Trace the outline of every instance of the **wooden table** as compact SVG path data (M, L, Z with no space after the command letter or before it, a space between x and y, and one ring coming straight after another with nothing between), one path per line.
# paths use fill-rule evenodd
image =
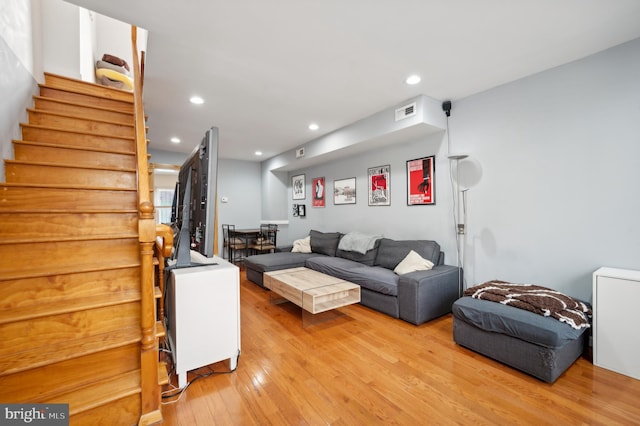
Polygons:
M319 314L332 311L334 318L337 312L333 312L337 308L360 302L360 286L344 280L303 267L294 268L268 272L264 272L264 286L302 308L303 326L328 319L325 315L322 319L316 316ZM272 302L276 300L272 296Z

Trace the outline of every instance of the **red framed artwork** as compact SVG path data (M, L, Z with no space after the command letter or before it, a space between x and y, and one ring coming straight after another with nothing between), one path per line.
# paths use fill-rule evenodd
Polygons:
M325 184L325 178L323 177L312 178L312 192L313 190L312 205L314 207L325 207L325 195L326 191Z
M407 161L407 205L431 205L435 204L435 156L431 156Z
M368 206L390 206L390 165L385 165L369 168L368 171Z

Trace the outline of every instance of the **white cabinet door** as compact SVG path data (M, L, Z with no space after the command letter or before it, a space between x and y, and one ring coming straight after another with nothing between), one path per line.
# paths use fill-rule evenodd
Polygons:
M638 304L640 300L640 271L625 270L610 268L599 268L593 275L593 355L594 365L608 369L640 380L640 332L638 328Z

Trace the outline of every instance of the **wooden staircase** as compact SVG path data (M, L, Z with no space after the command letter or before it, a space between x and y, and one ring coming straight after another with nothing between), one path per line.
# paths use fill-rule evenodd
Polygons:
M139 424L160 422L160 383L166 380L166 370L158 361L158 338L164 331L155 314L151 326L148 320L149 309L155 309L155 301L145 301L145 297L160 297L160 291L146 288L145 283L154 272L144 261L153 258L154 234L148 243L149 219L154 207L147 202L141 211L138 175L149 173L138 166L140 152L137 148L133 93L47 74L39 96L34 96L34 109L28 109L29 122L22 125L22 140L14 140L14 159L5 160L6 183L0 185L0 341L0 400L4 403L69 403L71 424Z

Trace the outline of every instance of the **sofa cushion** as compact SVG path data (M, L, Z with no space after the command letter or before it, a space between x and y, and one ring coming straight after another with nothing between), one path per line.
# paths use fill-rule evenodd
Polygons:
M331 256L335 256L339 241L342 234L338 232L324 233L319 231L311 230L310 233L310 243L312 252L326 255Z
M336 252L336 257L339 257L355 261L369 266L373 266L377 255L378 248L380 243L380 239L378 239L373 246L373 248L369 250L364 254L362 254L356 251L351 251L341 250L339 247Z
M568 342L579 338L586 329L578 330L553 318L543 316L521 309L490 301L478 299L467 296L456 300L452 307L453 317L486 331L508 335L534 344L551 348L561 347Z
M380 242L374 265L383 267L392 270L408 255L411 249L425 259L429 260L434 264L438 264L438 260L440 255L440 246L435 241L427 240L402 240L402 241L383 238Z
M397 296L397 286L399 278L394 272L385 268L364 265L358 262L338 257L333 257L323 256L310 258L305 263L306 267L359 285L364 288L386 295Z

